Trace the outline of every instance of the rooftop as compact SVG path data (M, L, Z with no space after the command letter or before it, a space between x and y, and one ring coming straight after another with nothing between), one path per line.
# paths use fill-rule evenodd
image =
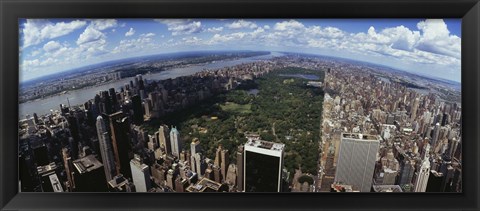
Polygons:
M368 135L357 133L343 133L342 136L343 138L347 138L363 140L379 140L379 137L374 135Z
M189 192L216 192L221 190L222 184L216 182L211 180L204 177L205 178L203 178L195 184L188 187L187 190Z
M400 186L398 185L373 185L373 188L375 192L403 192Z
M249 139L246 144L246 145L255 147L265 149L277 151L283 151L285 145L281 143L277 143L265 141L261 140Z
M96 159L94 155L89 155L87 156L73 161L73 164L78 171L79 172L83 174L84 173L92 171L97 169L103 167L103 164L99 161Z

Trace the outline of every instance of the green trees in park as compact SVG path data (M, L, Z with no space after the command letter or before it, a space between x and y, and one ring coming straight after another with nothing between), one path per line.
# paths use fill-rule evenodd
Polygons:
M293 173L295 168L301 167L303 171L316 175L319 152L320 128L323 98L323 91L319 88L306 86L309 80L298 77L291 76L291 74L306 74L318 76L321 82L325 76L323 71L290 67L272 72L252 81L247 81L236 89L213 97L200 104L185 110L177 112L159 120L153 120L145 126L153 131L160 122L177 126L183 139L188 143L194 138L199 138L202 147L207 157L214 159L216 149L219 144L230 151L230 162L235 162L235 152L238 146L246 142L244 132L253 132L261 135L262 140L285 143L285 165L289 172ZM248 93L251 88L258 89L258 94ZM189 149L190 145L186 144L184 149ZM287 74L290 76L281 76Z

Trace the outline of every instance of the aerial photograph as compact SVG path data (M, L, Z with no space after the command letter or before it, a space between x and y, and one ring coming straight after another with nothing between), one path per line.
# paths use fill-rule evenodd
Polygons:
M18 156L18 186L20 192L314 192L319 194L327 192L462 192L461 23L461 19L62 19L19 19Z

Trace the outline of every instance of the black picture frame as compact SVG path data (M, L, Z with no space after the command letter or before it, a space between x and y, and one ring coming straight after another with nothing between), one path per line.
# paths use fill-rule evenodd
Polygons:
M147 0L98 0L1 0L0 5L1 24L0 85L0 209L6 210L182 210L372 210L479 210L479 163L480 83L480 4L478 0L311 0L242 0L163 0L159 1ZM462 107L463 159L463 193L391 193L387 194L375 193L215 193L192 194L109 193L18 193L18 154L18 89L19 39L18 18L462 18Z

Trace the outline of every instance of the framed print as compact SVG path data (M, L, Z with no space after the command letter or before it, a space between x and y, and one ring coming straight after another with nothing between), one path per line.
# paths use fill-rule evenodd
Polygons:
M191 209L248 210L399 209L476 210L478 196L479 84L479 36L480 6L478 1L319 1L305 2L283 1L208 1L5 1L0 5L2 14L1 107L1 205L4 210L67 209L140 209L178 210Z

